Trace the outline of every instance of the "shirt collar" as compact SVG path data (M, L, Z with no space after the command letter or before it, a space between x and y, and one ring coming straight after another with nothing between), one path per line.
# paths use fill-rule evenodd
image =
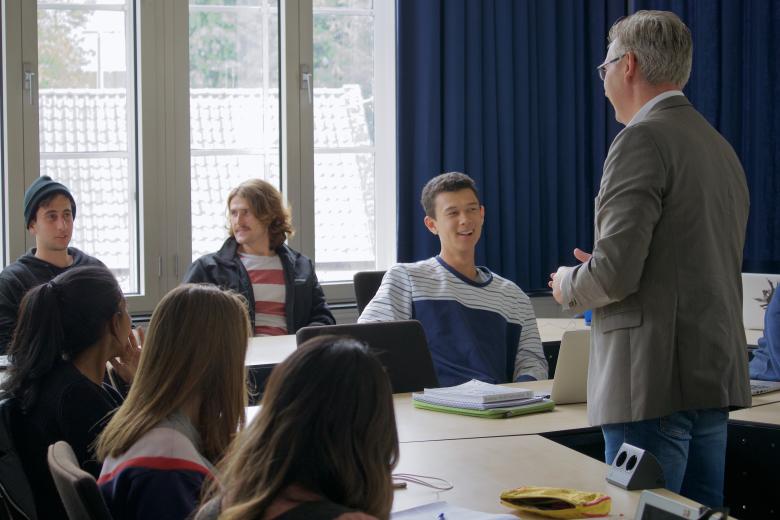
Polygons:
M629 127L641 122L645 119L652 108L661 101L673 96L684 96L683 92L679 90L669 90L671 91L666 91L656 96L644 104L625 127Z

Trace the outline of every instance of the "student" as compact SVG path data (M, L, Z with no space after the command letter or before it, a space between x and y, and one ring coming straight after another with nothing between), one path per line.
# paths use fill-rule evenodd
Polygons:
M224 519L331 520L388 519L393 498L391 473L398 459L398 442L390 384L383 368L364 345L352 339L323 336L306 342L272 372L265 391L260 412L247 429L238 436L220 465L219 480L213 482L207 496L211 498L196 516L196 520Z
M77 249L68 246L72 237L73 224L76 214L76 205L73 197L67 187L46 176L41 176L32 183L24 194L24 218L28 230L35 238L37 246L0 271L0 354L5 353L15 326L20 303L25 293L33 287L45 283L72 267L91 265L104 266L101 262Z
M246 298L254 335L275 335L292 334L302 327L310 325L330 325L336 323L328 307L310 259L287 246L284 242L293 233L290 212L285 208L281 193L268 182L257 178L244 182L230 192L227 202L229 213L229 237L218 252L203 256L193 263L184 277L184 282L207 282L238 292Z
M776 294L776 287L771 286L767 299L768 303L764 319L764 335L758 342L758 349L754 352L754 356L749 365L750 378L760 380L780 381L780 298Z
M64 518L66 514L50 474L47 462L47 450L49 445L61 440L70 444L81 467L97 477L100 468L90 447L110 414L121 402L122 396L112 388L103 384L107 361L111 362L119 375L127 382L132 381L139 355L139 347L131 330L131 322L122 292L112 273L103 267L92 266L70 269L47 283L31 289L22 301L17 328L9 350L10 365L1 389L3 398L14 398L21 412L19 424L14 426L14 440L34 495L38 518Z
M441 250L440 255L420 262L394 265L386 274L378 291L359 318L359 323L411 319L419 320L425 330L439 383L443 386L457 385L473 378L490 383L544 379L548 378L548 369L538 332L534 310L527 295L516 285L483 267L475 266L475 248L480 238L484 217L484 208L480 203L474 181L463 173L451 172L434 177L423 188L421 200L425 213L424 224L430 232L440 238Z
M115 520L148 518L185 519L195 509L204 479L211 476L214 462L220 458L239 427L243 426L247 392L244 363L249 333L249 324L244 302L240 296L213 286L187 284L172 290L159 303L152 316L136 377L125 402L117 411L98 439L96 450L99 459L104 461L98 484Z

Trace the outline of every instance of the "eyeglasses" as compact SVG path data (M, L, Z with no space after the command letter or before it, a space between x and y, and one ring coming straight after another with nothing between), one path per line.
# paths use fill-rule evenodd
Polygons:
M604 81L606 73L606 68L608 65L616 62L626 55L625 53L596 67L596 69L601 80Z

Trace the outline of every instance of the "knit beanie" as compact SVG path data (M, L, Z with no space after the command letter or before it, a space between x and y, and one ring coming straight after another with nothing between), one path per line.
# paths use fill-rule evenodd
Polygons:
M31 221L36 215L40 202L46 198L56 193L61 193L68 197L71 203L72 215L75 220L76 214L76 203L69 189L64 185L58 182L54 181L48 176L41 176L32 183L25 192L24 199L24 214L26 226L29 227Z

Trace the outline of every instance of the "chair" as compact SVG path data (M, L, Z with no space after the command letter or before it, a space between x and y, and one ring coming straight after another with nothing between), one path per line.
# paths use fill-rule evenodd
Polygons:
M438 383L424 331L419 321L413 320L341 325L301 327L296 334L296 339L299 346L304 342L317 336L326 335L350 336L367 344L372 352L376 354L389 376L394 394L421 390L427 387L438 387Z
M16 401L12 399L5 399L0 402L0 519L17 519L36 520L37 516L34 498L21 460L16 451L14 439L14 426L19 412Z
M49 467L56 487L70 520L111 520L112 517L104 500L94 477L86 471L82 470L70 445L64 441L59 441L49 446L47 458Z
M360 315L376 293L384 276L385 271L361 271L355 273L353 277L353 283L356 299L358 315Z

